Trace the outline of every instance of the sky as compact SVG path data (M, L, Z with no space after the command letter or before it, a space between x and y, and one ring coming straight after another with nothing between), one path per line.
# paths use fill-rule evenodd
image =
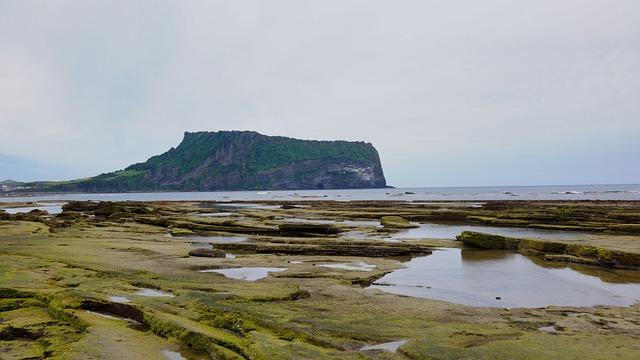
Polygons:
M388 183L397 186L453 186L640 183L640 1L634 0L490 0L480 1L380 0L160 1L56 1L0 0L0 180L57 180L85 177L120 169L178 145L185 131L254 130L265 134L310 139L362 140L373 143L380 154Z

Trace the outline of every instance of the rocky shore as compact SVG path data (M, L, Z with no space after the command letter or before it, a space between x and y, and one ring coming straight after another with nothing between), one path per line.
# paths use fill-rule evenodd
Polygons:
M479 205L471 202L333 201L276 202L234 202L232 210L226 202L67 202L59 215L36 209L25 213L0 212L0 350L9 358L166 358L167 350L188 359L461 359L553 358L558 359L640 358L640 306L549 306L542 308L471 307L443 301L392 294L368 287L384 276L403 267L407 259L428 255L441 248L482 248L524 254L537 263L551 261L558 266L573 267L611 280L619 273L640 283L640 201L490 201ZM455 225L532 231L550 235L544 238L466 231L457 234L457 238L420 235L426 224L443 227ZM391 350L385 350L385 343L398 344Z

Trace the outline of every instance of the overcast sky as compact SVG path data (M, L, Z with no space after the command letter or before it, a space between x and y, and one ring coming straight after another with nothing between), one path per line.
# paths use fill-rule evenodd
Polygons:
M51 1L1 0L0 5L0 177L20 180L76 178L119 169L178 145L185 131L236 129L308 139L342 139L371 141L380 153L388 183L398 186L420 186L639 183L640 175L640 0L432 1L317 0L257 1Z

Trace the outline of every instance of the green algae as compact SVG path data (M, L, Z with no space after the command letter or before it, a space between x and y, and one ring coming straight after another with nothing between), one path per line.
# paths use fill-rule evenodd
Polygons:
M330 205L320 202L310 207L255 211L264 215L235 222L212 220L198 221L183 215L194 211L189 204L144 205L151 213L123 216L141 206L122 207L117 213L120 221L70 216L69 223L50 234L45 223L12 220L0 222L0 241L4 247L0 255L0 318L15 310L34 309L19 313L25 322L12 324L16 328L26 328L30 319L37 319L34 332L42 321L47 321L51 330L42 334L48 343L25 339L0 341L0 347L21 348L33 355L67 358L84 353L97 357L113 356L126 349L132 356L145 352L159 356L158 349L181 345L222 359L317 359L532 358L598 358L611 353L620 358L638 358L640 350L633 345L640 332L636 322L640 308L578 309L587 316L569 318L551 309L536 310L526 309L477 309L431 300L406 298L361 288L381 274L398 266L393 260L370 257L366 250L374 246L373 242L362 241L359 254L313 256L303 252L296 255L261 253L249 249L236 259L188 258L189 240L165 237L168 225L193 224L204 232L223 229L230 235L257 228L257 241L290 246L340 244L349 245L331 237L284 237L267 221L281 211L327 217L380 219L384 215L401 216L412 221L424 219L464 218L473 214L504 221L507 226L519 220L550 227L582 226L559 221L561 212L574 221L589 219L588 228L602 227L601 215L613 213L611 209L598 209L597 216L590 216L588 207L581 204L574 209L552 210L552 216L544 216L547 205L532 209L508 208L452 211L446 214L420 205L340 204ZM578 243L518 239L519 251L597 260L601 266L633 266L633 239L606 247L601 246L607 237L594 242L588 239ZM102 318L84 311L88 300L105 304L110 295L129 296L149 331L134 330L122 321ZM210 274L197 273L195 269L235 266L291 267L289 271L252 283L241 282ZM369 274L314 268L314 261L351 261L355 259L376 263L381 271ZM409 340L395 353L356 351L362 346L400 339ZM137 287L159 288L175 294L175 299L134 297ZM544 334L536 328L551 324L564 324L558 334ZM618 211L619 224L628 223L633 217L630 212ZM514 246L510 240L492 239L492 246ZM301 264L289 264L293 260L306 260Z

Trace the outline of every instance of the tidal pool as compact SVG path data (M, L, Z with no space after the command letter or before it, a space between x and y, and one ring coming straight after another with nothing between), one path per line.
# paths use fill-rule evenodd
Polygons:
M219 269L201 270L199 272L213 272L221 274L229 278L250 281L255 281L260 279L265 278L272 272L279 272L287 270L287 268L278 268L256 267L243 267L239 268Z
M591 306L598 305L629 306L640 300L640 278L591 267L571 266L528 257L513 252L497 250L463 249L445 249L434 251L432 255L415 258L408 262L404 268L393 271L378 280L370 287L389 293L442 300L465 305L484 307L543 307L551 305L564 306Z
M352 271L370 271L374 270L377 266L363 262L358 262L356 263L345 263L325 264L321 264L317 265L317 266L335 269L347 270Z
M218 212L216 213L198 213L193 215L193 216L198 217L226 217L235 216L236 214L232 212Z
M463 231L473 231L511 237L522 238L555 239L574 239L587 234L575 231L523 228L486 226L438 224L430 223L421 223L418 228L401 230L391 235L391 239L417 239L424 238L453 239Z
M360 351L364 351L381 350L391 352L396 352L399 347L407 343L407 340L398 340L400 341L396 341L372 345L365 346L360 349Z
M210 243L211 244L224 244L235 243L250 242L249 238L245 236L183 236L181 237L191 240L195 241L191 244L194 246L205 246L202 244L207 244L208 247Z
M163 350L163 352L162 352L165 358L169 360L188 360L184 357L183 357L181 353L174 351L167 350Z
M126 303L130 302L130 299L124 296L109 296L109 300L113 302L120 303Z
M364 226L377 227L377 228L382 227L379 221L367 220L344 220L322 219L316 219L294 218L283 218L276 221L291 223L299 223L322 224L332 224L349 226L356 227Z
M17 207L3 208L3 210L10 214L27 213L33 210L39 210L46 211L50 214L58 214L62 212L62 204L37 204L37 206L31 207Z
M136 293L136 295L148 297L175 297L175 295L159 290L147 288L141 288Z

